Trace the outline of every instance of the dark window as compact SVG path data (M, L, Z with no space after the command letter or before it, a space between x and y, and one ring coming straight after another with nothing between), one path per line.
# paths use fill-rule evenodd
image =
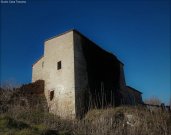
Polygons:
M57 61L57 68L58 70L62 68L62 65L60 60L58 63Z
M54 91L50 91L50 102L54 97Z

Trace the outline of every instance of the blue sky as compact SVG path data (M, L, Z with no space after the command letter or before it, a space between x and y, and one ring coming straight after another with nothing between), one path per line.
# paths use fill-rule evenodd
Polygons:
M125 65L124 67L127 85L129 85L143 92L143 98L145 99L154 96L160 98L163 102L168 103L171 95L170 90L171 90L170 85L171 84L170 77L170 23L170 5L169 0L98 0L100 1L92 0L74 0L59 0L55 1L51 0L27 0L26 4L1 4L1 30L0 55L1 61L0 71L1 83L12 80L20 84L31 82L31 73L32 65L43 53L43 48L44 40L73 28L78 30L93 41L103 48L115 54Z

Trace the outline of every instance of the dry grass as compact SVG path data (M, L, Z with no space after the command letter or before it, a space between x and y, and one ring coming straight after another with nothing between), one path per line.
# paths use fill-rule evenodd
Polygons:
M145 102L143 103L154 105L161 105L161 103L162 103L160 99L156 97L152 97L143 101Z
M19 97L13 96L15 91L8 90L2 91L1 89L0 94L0 134L5 135L171 135L171 113L163 111L159 109L152 112L145 108L141 106L135 106L137 107L129 106L125 106L113 108L101 109L94 109L89 111L83 119L79 120L65 120L53 115L48 113L46 107L48 105L40 103L44 102L44 97L39 99L34 96L28 98L21 95L16 95ZM21 101L25 101L25 104L21 103L19 99L21 99ZM34 106L32 106L32 102L30 100L34 101Z
M157 135L155 134L162 135L169 135L169 131L171 128L170 114L166 112L162 112L161 110L156 110L155 112L151 112L144 108L140 107L118 107L116 108L111 108L104 110L93 110L89 112L88 113L85 118L85 121L89 123L86 124L88 125L86 131L89 134L94 134L92 135L100 134L107 135L105 134L112 135L123 135L127 134L138 135ZM82 127L84 130L84 124L85 126L84 122ZM86 132L82 133L85 134L85 133Z

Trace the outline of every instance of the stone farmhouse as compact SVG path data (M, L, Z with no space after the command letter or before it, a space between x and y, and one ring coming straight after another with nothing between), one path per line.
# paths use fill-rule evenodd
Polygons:
M142 102L141 92L131 87L126 85L124 73L124 64L114 55L106 51L98 46L93 42L89 39L76 30L71 30L46 40L44 44L44 54L37 62L33 64L32 69L32 82L39 80L44 80L45 84L44 89L45 96L48 104L49 112L56 114L65 118L73 118L80 117L86 113L90 108L100 108L113 106L117 106L125 104L134 105L141 104Z

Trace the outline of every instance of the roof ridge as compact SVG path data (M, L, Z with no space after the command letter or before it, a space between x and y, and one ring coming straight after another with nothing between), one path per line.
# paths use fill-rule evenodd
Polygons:
M52 39L63 35L72 31L74 31L80 33L78 30L74 29L71 29L66 31L51 37L44 40L44 42L45 42Z

